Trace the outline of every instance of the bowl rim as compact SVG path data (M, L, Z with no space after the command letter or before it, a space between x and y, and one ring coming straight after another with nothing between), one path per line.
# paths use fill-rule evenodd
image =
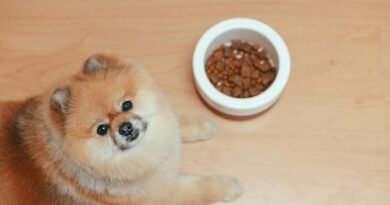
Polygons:
M231 19L223 20L210 28L202 35L195 48L193 58L193 72L196 85L210 101L226 108L240 111L244 111L258 108L258 107L269 104L277 99L284 89L289 79L291 62L288 49L283 39L276 31L266 24L254 19L246 18L233 18ZM253 31L263 36L272 44L279 59L279 63L276 77L274 81L268 89L262 93L256 96L248 98L237 98L225 95L214 87L209 80L206 73L204 64L208 47L214 40L224 33L236 29L244 29Z

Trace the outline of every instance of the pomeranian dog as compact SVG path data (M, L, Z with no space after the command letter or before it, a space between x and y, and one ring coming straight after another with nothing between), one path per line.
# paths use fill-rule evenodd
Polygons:
M219 201L230 202L242 195L243 189L238 180L227 176L200 176L180 174L180 142L194 142L210 138L214 131L213 123L202 119L180 118L176 116L152 79L140 66L107 55L96 55L87 59L81 72L69 78L41 95L22 101L0 103L0 204L15 205L97 204L112 205L191 205L208 204Z

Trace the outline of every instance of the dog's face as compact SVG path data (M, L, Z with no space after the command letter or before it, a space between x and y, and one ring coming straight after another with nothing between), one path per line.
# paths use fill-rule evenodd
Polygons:
M52 108L63 116L63 148L66 154L78 164L103 176L114 178L134 177L156 165L163 159L170 149L171 143L167 137L175 134L177 128L169 107L148 75L139 68L133 65L120 63L117 59L103 56L95 56L88 59L81 74L77 75L66 88L57 89L52 96Z

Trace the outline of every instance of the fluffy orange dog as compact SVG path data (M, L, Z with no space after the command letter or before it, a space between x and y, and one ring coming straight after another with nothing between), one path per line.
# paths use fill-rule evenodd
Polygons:
M177 119L175 115L151 78L138 66L123 62L113 57L96 55L87 60L82 71L44 94L19 102L10 102L0 103L0 204L12 205L27 204L41 205L66 204L186 205L207 204L218 201L232 201L241 195L242 187L237 180L224 176L212 176L204 177L188 175L180 175L180 141L190 142L208 139L213 132L213 124L207 120L195 119Z

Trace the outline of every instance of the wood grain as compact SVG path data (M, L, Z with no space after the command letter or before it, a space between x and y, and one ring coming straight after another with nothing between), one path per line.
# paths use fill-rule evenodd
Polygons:
M177 111L184 114L206 116L218 122L220 129L217 137L211 141L184 146L183 171L207 174L229 174L239 177L246 185L246 194L233 205L347 205L390 205L390 11L390 2L386 0L337 0L325 1L283 0L279 1L247 0L149 1L51 1L47 0L15 1L0 0L0 100L20 99L40 92L55 81L77 71L86 57L94 53L103 52L132 57L145 66L154 77ZM201 102L194 88L191 72L192 53L197 40L208 27L221 20L236 16L244 16L259 19L273 26L285 39L292 55L292 76L282 97L272 109L254 119L239 121L226 119L212 112Z

